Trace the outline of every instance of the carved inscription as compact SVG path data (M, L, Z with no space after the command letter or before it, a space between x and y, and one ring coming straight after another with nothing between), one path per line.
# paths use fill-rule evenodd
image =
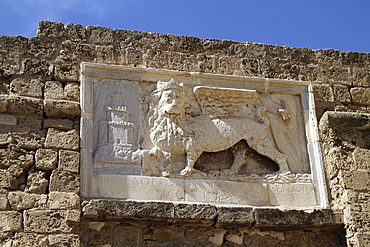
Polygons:
M280 183L268 184L269 191L270 205L284 205L305 206L312 206L317 205L314 186L310 183L289 183L285 184Z
M116 198L125 198L145 200L157 200L184 201L183 179L179 179L156 177L119 175L112 175L98 174L100 175L95 175L96 181L95 189L98 194L105 197Z

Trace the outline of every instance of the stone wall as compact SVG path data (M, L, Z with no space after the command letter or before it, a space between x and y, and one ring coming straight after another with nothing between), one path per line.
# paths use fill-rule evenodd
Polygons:
M130 246L134 245L153 246L235 245L258 246L336 246L340 245L361 246L369 239L367 209L369 183L368 152L370 146L365 127L338 126L332 123L332 118L322 122L322 134L327 165L327 175L332 197L332 208L328 212L308 213L301 211L291 211L267 210L262 222L257 211L244 208L232 208L225 222L222 222L222 208L217 208L210 213L195 217L197 211L186 209L189 215L180 219L175 214L180 207L159 204L153 205L142 215L129 211L134 207L129 205L126 213L113 214L111 210L116 207L109 202L80 202L79 191L79 127L80 107L79 102L80 62L91 62L138 67L282 79L313 82L318 119L328 110L368 113L370 104L370 54L332 50L315 50L229 41L201 39L192 37L105 28L41 21L35 38L0 36L0 218L0 234L1 246L97 246ZM151 214L156 206L161 212L173 209L173 215ZM346 121L351 122L358 114L353 113ZM201 211L206 210L207 205L198 205ZM346 239L344 238L342 214L346 231Z

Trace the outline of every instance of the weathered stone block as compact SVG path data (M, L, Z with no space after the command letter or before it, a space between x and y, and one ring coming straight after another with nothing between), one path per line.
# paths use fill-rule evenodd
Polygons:
M8 96L6 95L0 95L0 112L7 112L9 103Z
M49 189L50 191L69 192L79 193L80 189L80 182L79 175L77 174L62 170L59 168L55 170L52 173L50 180L50 185Z
M12 210L21 210L33 208L44 208L46 205L47 199L47 195L43 195L27 193L18 191L16 192L9 192L8 199Z
M80 153L75 151L65 150L59 150L59 162L58 167L66 171L77 173L79 172L80 160Z
M333 86L334 92L334 97L337 101L338 100L343 103L350 103L351 101L351 97L347 86L343 85L335 85Z
M53 191L49 194L49 198L48 202L50 210L51 209L79 209L80 207L80 198L76 193L58 192Z
M20 55L15 53L7 52L7 55L5 56L0 56L0 64L1 68L0 73L1 71L3 75L8 76L14 75L18 73L19 73L20 69L19 63L20 57Z
M32 58L26 58L22 60L22 67L21 74L37 75L50 76L52 73L54 68L50 61L42 59Z
M48 234L49 243L48 247L58 247L62 246L75 247L80 247L80 240L79 235L71 234L50 234L49 236Z
M17 177L12 174L9 170L10 169L6 170L1 169L0 172L0 187L2 188L17 189L20 184L24 182L24 176Z
M353 159L357 168L358 169L370 171L370 150L368 149L364 149L358 148L354 150L353 155Z
M339 177L341 187L346 189L363 190L368 190L370 187L370 173L367 171L348 171L342 170L339 172L338 179Z
M70 233L74 231L74 226L73 222L79 222L80 218L80 214L79 210L29 210L24 210L24 232L43 233Z
M32 193L36 193L41 194L45 193L48 185L48 181L45 177L45 172L39 171L37 172L31 173L28 175L27 182L25 190L25 192Z
M45 235L31 233L17 232L14 238L13 245L13 246L32 247L36 246L41 247L49 247L48 242L48 237Z
M10 92L13 94L21 96L26 96L33 97L42 98L43 94L42 89L43 91L43 83L42 81L38 79L34 79L28 80L24 78L15 78L10 84Z
M337 176L339 171L339 170L343 169L344 170L349 170L351 167L351 160L348 153L346 151L339 148L332 148L325 157L327 165L327 170L329 174L328 174L330 178L331 179Z
M366 88L358 87L356 88L352 88L350 91L351 97L352 95L352 102L356 104L363 105L370 105L370 88Z
M353 81L353 86L360 86L369 87L370 85L370 73L368 68L365 67L361 68L363 67L357 68L359 67L353 67L355 68L351 68L352 79Z
M64 88L64 94L67 100L75 101L79 102L80 100L80 87L78 83L72 82L67 82Z
M84 206L83 211L85 216L90 217L94 217L98 214L106 216L108 218L132 217L145 218L153 218L174 219L174 206L172 203L158 202L143 202L133 201L111 200L91 200Z
M80 115L80 104L76 102L61 100L44 100L44 109L45 113L48 117L55 118L66 118L73 119Z
M77 131L75 130L71 130L66 132L53 128L49 128L47 134L45 143L45 147L48 148L67 149L74 150L78 150L79 148L79 135Z
M44 121L43 128L47 129L48 128L54 128L62 130L69 130L73 128L73 121L72 121L68 119L54 119L46 118L48 119L44 119Z
M114 238L113 242L113 246L140 246L141 237L140 230L137 228L130 226L118 225L114 230L114 236L127 236L123 238ZM173 233L170 235L178 234L178 229L176 233L176 231L170 232L166 232L167 234L167 239L169 233ZM162 238L164 237L162 234Z
M227 224L245 224L243 225L250 226L254 221L254 215L253 208L239 207L225 207L219 206L221 207L217 207L217 216L218 214L217 221L218 223Z
M327 84L313 84L313 89L315 97L315 100L321 102L334 102L334 97L332 88Z
M40 170L50 170L55 169L57 164L58 152L52 149L38 149L36 152L35 156L35 160L36 168Z
M11 113L15 114L36 115L42 115L43 113L43 101L40 99L26 97L10 96L9 97L9 103L8 112Z
M0 232L16 232L21 231L22 227L22 214L18 212L12 211L0 211Z
M64 24L56 22L44 21L39 21L38 24L37 36L39 37L56 38L61 37L65 35L65 29Z
M87 26L86 28L87 34L87 38L90 43L107 44L113 44L115 40L114 41L113 34L113 30L109 28L100 27L94 26Z
M43 118L42 116L26 115L16 115L17 121L19 126L27 126L39 129L42 129Z
M0 125L15 125L17 124L17 120L15 116L10 114L1 114L0 112Z
M80 66L80 62L78 58L77 57L73 57L73 61L69 58L61 56L58 56L55 61L56 62L54 71L55 79L56 79L63 82L70 81L77 81L79 80Z
M64 99L64 96L63 85L61 82L57 81L48 81L45 83L44 92L44 98L47 99Z
M8 201L8 194L4 193L0 193L0 211L2 211L7 209Z
M28 39L29 48L28 53L28 54L34 57L51 59L56 55L57 51L58 43L56 42L51 42L48 36L47 38L41 37L32 37Z
M29 129L28 133L23 131L17 133L17 130L13 127L12 129L14 138L18 144L19 147L29 150L35 150L42 147L44 142L45 138L44 139L46 133L44 130L34 129L25 127L24 129Z
M180 204L175 204L175 217L179 219L193 219L208 220L212 220L216 218L217 214L217 210L215 206L214 205L202 204L186 204L178 203Z

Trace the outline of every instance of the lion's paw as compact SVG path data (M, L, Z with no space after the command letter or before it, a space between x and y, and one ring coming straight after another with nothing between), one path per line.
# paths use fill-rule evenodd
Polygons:
M187 167L183 169L180 173L181 176L188 176L192 174L193 170L192 168Z

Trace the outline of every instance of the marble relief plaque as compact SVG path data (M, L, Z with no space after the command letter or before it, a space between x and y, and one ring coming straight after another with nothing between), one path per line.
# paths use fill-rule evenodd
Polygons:
M82 70L81 105L82 109L81 124L81 153L82 165L81 169L82 193L83 198L112 198L140 200L153 200L283 207L326 207L327 201L314 109L314 103L309 83L275 80L148 69L83 63Z

